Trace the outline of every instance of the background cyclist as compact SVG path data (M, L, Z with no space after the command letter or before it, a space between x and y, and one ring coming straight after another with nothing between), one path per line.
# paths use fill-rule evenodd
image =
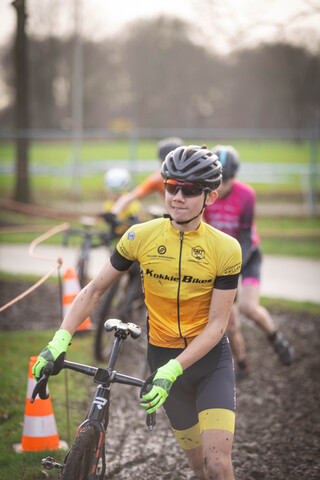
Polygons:
M283 364L290 365L293 359L293 351L284 335L276 328L272 318L268 311L259 304L262 255L258 236L254 220L255 200L255 191L248 185L235 181L235 177L238 171L240 162L238 152L231 146L218 145L211 150L218 156L223 168L223 180L217 191L218 195L217 201L205 209L204 218L210 225L236 238L240 243L242 250L242 266L241 275L242 279L241 288L238 300L233 306L227 331L234 357L237 362L240 372L248 372L248 362L246 356L245 343L240 328L239 311L255 322L266 334Z
M216 156L204 146L182 146L168 154L161 171L166 187L165 201L169 216L132 226L122 237L115 250L99 273L77 296L54 338L40 354L33 370L34 378L39 378L42 368L48 360L54 361L56 374L60 371L65 352L75 330L94 308L103 294L129 267L137 258L142 270L146 305L148 312L148 357L151 371L156 370L151 391L144 396L144 406L150 414L165 402L164 406L174 432L187 457L193 470L200 479L217 478L227 480L234 480L231 457L235 420L235 392L233 362L230 347L225 332L236 291L241 264L241 247L235 239L202 222L202 214L206 205L210 205L217 197L216 189L221 182L221 165Z
M128 170L124 168L111 168L105 172L103 179L104 186L106 191L106 199L103 205L103 212L99 216L105 219L107 222L114 221L114 216L111 212L113 207L119 198L129 192L132 179ZM132 200L122 211L118 216L119 220L124 222L128 220L130 221L130 225L133 223L138 223L144 219L144 212L141 203L137 200Z
M159 169L148 177L138 186L131 191L124 194L116 201L111 210L116 216L121 215L132 202L139 200L157 191L163 199L164 195L164 183ZM164 161L168 153L178 147L183 145L182 139L178 137L168 137L159 141L157 152L160 165Z

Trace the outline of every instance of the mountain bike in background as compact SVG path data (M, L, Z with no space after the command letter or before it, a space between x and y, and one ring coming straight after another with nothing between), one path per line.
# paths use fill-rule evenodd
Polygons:
M63 245L68 246L70 236L71 237L81 237L81 245L77 261L76 272L82 289L90 280L89 273L90 253L92 249L101 247L103 246L109 248L115 245L116 240L123 234L116 230L114 223L108 223L108 229L102 231L98 231L93 229L96 223L96 219L92 217L81 217L81 228L71 228L65 231L63 237ZM126 228L128 228L127 224Z

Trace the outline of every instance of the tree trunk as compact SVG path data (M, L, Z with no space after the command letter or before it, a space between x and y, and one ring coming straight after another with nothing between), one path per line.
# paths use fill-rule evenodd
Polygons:
M15 59L16 89L15 112L16 118L15 125L19 135L16 141L16 169L15 184L14 199L18 201L30 203L31 199L29 180L28 155L28 146L29 142L25 135L27 132L29 125L28 100L28 75L27 52L27 39L25 31L26 16L25 5L25 0L14 0L12 4L17 13L17 25L15 45Z

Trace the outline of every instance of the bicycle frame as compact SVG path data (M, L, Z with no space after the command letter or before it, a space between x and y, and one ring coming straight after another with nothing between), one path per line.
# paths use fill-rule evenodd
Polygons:
M96 427L98 427L99 431L105 432L107 425L106 421L109 420L105 412L108 411L109 403L110 389L111 383L117 383L129 385L142 388L144 384L144 381L137 378L118 373L116 373L113 369L119 354L124 338L116 337L110 359L109 367L105 368L98 368L64 360L64 367L62 367L94 377L93 381L98 384L96 391L87 419L78 427L81 428L88 423L94 423Z
M100 368L65 360L63 367L92 377L94 382L98 385L87 417L82 424L78 428L74 442L76 441L78 436L88 425L92 425L98 431L99 437L97 444L97 448L88 479L103 478L97 473L99 461L102 461L102 472L104 472L105 466L105 436L109 420L110 389L112 383L118 383L142 388L146 388L146 382L138 378L117 373L114 368L120 352L122 344L129 335L134 339L139 337L141 333L141 328L133 323L124 323L120 320L116 319L110 319L105 322L105 328L108 332L115 331L114 335L115 337L108 367L104 368ZM37 383L33 391L31 398L31 404L38 393L41 399L48 398L46 387L48 380L53 368L53 363L48 362L40 379ZM72 449L72 445L63 463L63 465L56 463L52 457L48 457L42 460L42 465L46 468L60 468L63 476L64 469L67 464L69 455ZM155 413L147 416L146 424L151 431L155 423ZM147 384L151 383L153 377L149 377Z

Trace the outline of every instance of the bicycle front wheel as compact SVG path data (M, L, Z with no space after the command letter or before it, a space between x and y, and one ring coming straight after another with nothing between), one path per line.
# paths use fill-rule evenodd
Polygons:
M104 434L91 425L85 425L77 435L66 457L60 478L62 480L101 480L104 478L105 468Z

